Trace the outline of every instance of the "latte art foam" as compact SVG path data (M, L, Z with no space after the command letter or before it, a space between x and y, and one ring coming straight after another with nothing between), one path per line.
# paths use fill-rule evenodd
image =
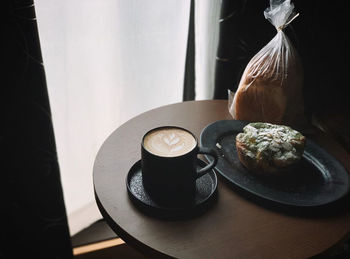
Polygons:
M169 127L165 128L162 128L154 130L150 132L145 136L143 144L146 149L153 154L161 156L170 157L180 156L187 153L193 149L196 145L196 139L188 132L178 128L174 128Z

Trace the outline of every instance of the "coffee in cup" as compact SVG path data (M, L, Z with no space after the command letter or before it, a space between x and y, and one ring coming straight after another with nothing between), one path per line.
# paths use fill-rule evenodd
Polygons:
M198 142L195 136L189 131L183 128L172 126L166 126L153 129L146 133L142 139L141 148L142 179L144 188L151 197L157 202L169 205L180 205L193 203L196 190L196 179L209 172L216 165L217 159L217 155L214 150L197 146ZM206 167L197 170L197 154L207 154L214 158Z
M192 150L197 144L196 140L192 134L185 130L178 128L170 127L158 128L160 129L153 130L146 135L143 141L143 146L144 144L145 149L153 154L164 157L169 157L180 156L185 154Z

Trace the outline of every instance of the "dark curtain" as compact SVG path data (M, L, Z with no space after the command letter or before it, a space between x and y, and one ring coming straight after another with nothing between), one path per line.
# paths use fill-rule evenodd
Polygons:
M322 0L318 1L312 1L294 0L295 10L301 14L285 30L299 52L304 66L304 99L308 118L312 112L319 112L326 109L341 105L343 109L350 111L346 93L348 62L347 58L349 53L348 20L348 10L343 3ZM253 0L223 0L221 8L220 32L216 67L214 99L227 99L227 89L236 91L243 71L250 59L266 44L274 37L276 30L264 17L263 12L269 5L269 1Z
M183 97L183 101L195 100L195 21L194 23L195 15L195 0L191 0L190 10L189 25L187 44L186 58L185 67L184 82Z
M1 25L1 61L2 65L1 88L1 130L0 134L1 160L0 182L1 196L0 258L72 258L72 250L63 197L49 102L43 63L41 53L33 0L4 0L1 9L2 18Z

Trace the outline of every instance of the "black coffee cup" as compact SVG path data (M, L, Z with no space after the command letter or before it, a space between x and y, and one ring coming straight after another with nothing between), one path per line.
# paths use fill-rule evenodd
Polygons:
M151 198L159 203L170 205L183 205L193 203L196 191L196 179L206 174L216 165L218 157L214 150L198 146L197 138L189 131L183 128L172 126L166 126L153 129L147 132L142 139L141 148L142 179L144 188ZM197 168L198 154L206 154L214 158L208 165L200 169Z

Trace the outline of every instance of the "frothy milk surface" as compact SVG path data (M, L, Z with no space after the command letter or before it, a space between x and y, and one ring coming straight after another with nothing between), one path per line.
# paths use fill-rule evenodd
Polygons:
M143 143L144 147L150 152L157 155L162 156L168 157L179 156L185 154L193 149L197 145L195 138L188 132L184 130L176 128L170 128L162 128L154 130L148 133L145 137Z

